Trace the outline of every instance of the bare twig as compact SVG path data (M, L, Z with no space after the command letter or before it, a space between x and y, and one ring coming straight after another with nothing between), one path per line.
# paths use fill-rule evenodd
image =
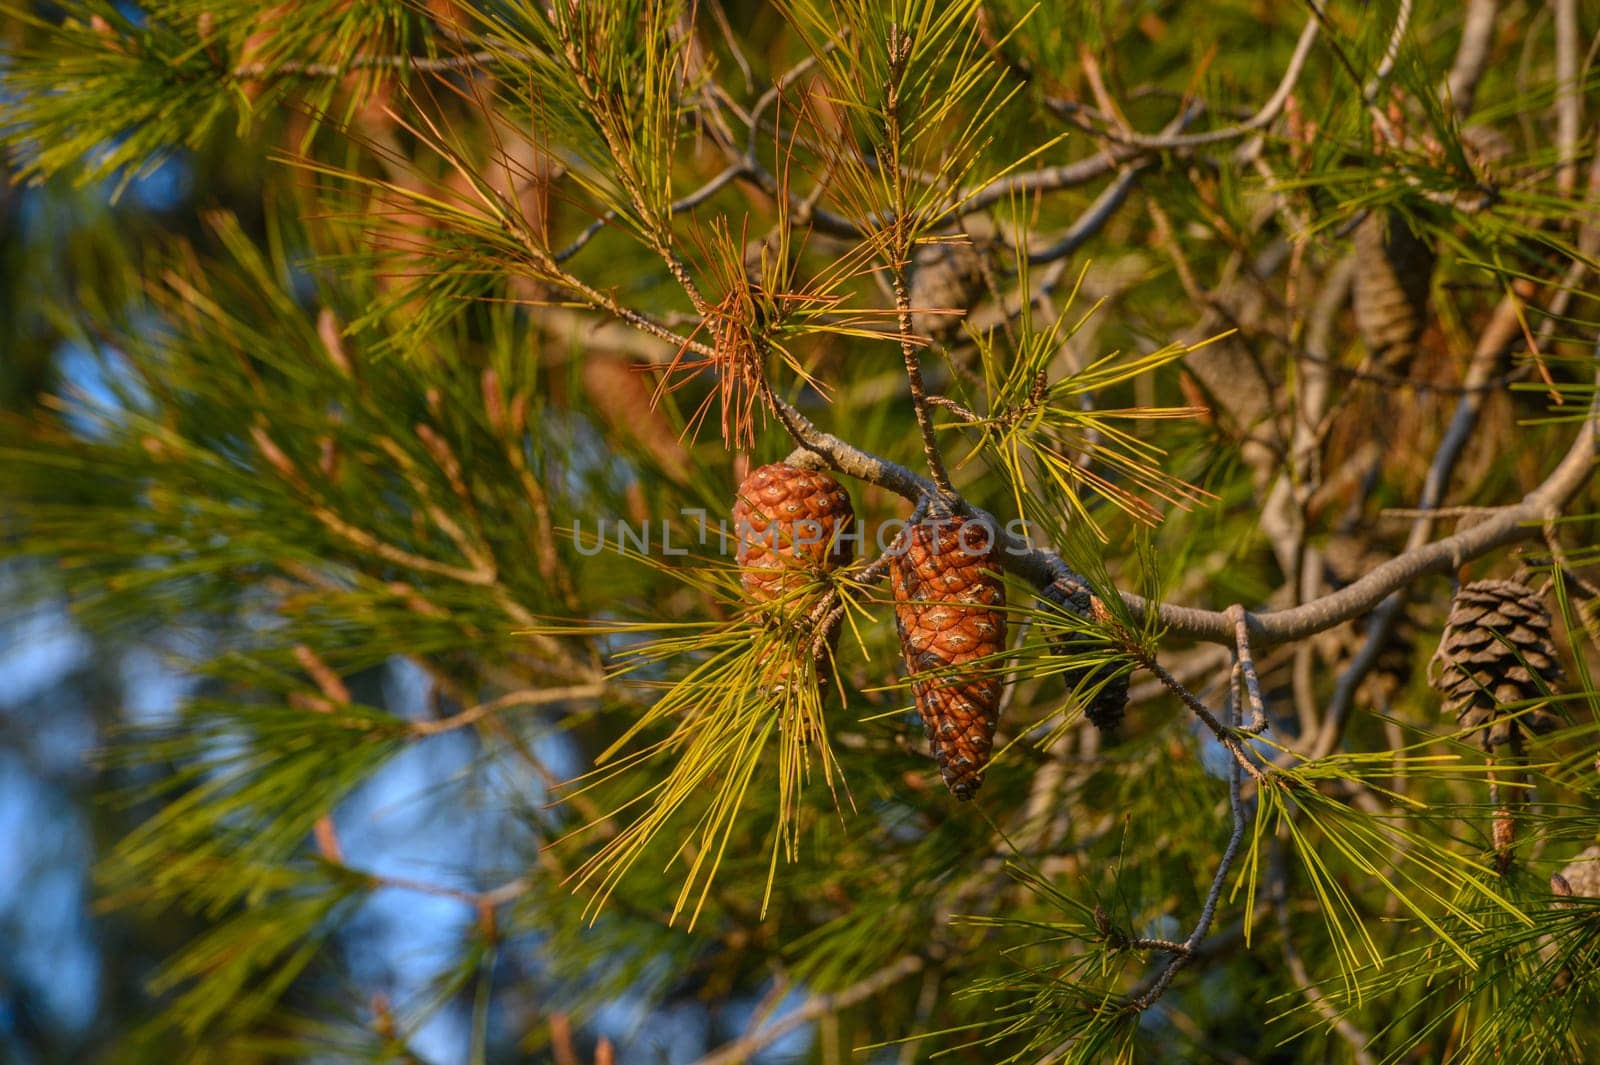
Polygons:
M1116 170L1119 166L1133 162L1148 154L1146 150L1123 147L1072 163L1011 175L992 181L980 189L959 197L965 212L977 212L1011 198L1078 187L1098 179Z
M885 87L886 101L884 107L889 175L893 195L895 216L891 233L891 275L898 317L899 339L915 415L921 435L925 456L933 483L942 496L953 492L938 443L921 371L919 347L915 335L906 269L910 249L905 178L901 168L902 151L900 83L911 52L911 41L898 26L891 26L887 44L889 77Z
M1472 111L1477 86L1488 65L1500 0L1469 0L1463 20L1462 37L1451 69L1447 77L1444 88L1458 116L1464 117Z
M1557 188L1563 198L1571 197L1576 189L1578 180L1578 148L1583 118L1583 89L1579 78L1580 34L1578 15L1578 0L1553 0L1555 20L1556 98L1557 128L1556 144L1558 155Z
M1255 114L1238 124L1219 129L1190 134L1164 132L1156 135L1144 135L1132 132L1098 130L1096 134L1114 142L1144 149L1163 151L1201 146L1238 139L1271 125L1282 113L1304 68L1320 29L1319 19L1315 17L1307 20L1276 91Z
M1033 264L1049 263L1072 254L1102 229L1106 223L1124 203L1143 172L1153 166L1152 162L1144 161L1127 166L1111 184L1106 187L1085 212L1052 243L1045 248L1028 252L1028 261Z
M1248 613L1241 604L1233 604L1228 611L1235 624L1235 642L1238 668L1252 713L1250 723L1241 727L1241 731L1257 735L1266 730L1269 723L1250 646L1248 623Z
M1394 71L1402 43L1409 28L1414 6L1413 0L1401 0L1387 47L1378 67L1365 89L1364 94L1366 100L1369 104L1375 100Z
M677 214L692 210L707 200L744 174L744 166L732 163L696 190L671 204L670 213ZM567 261L609 225L613 224L620 215L614 207L592 222L565 247L552 256L558 264Z
M1213 923L1223 887L1239 851L1248 821L1241 793L1242 782L1241 768L1254 768L1236 756L1229 768L1228 788L1232 827L1227 845L1219 862L1198 920L1187 939L1174 950L1171 958L1152 983L1130 1001L1130 1008L1141 1012L1158 1000L1182 968L1189 964ZM1227 729L1229 736L1237 725L1237 698L1229 699Z
M414 735L429 736L469 726L498 712L520 706L532 706L560 702L599 698L604 692L606 685L596 683L553 688L516 691L473 706L445 718L412 722L410 730Z
M1233 716L1231 704L1229 713L1230 723L1224 723L1196 696L1180 683L1154 657L1139 655L1138 659L1141 665L1157 677L1193 711L1212 732L1216 739L1232 756L1237 767L1245 770L1259 783L1265 779L1264 774L1250 757L1239 737L1240 730L1232 723Z
M832 1014L868 999L903 979L924 969L927 963L921 955L906 955L846 988L829 994L813 995L798 1007L756 1031L723 1046L699 1059L694 1065L737 1065L788 1033L825 1015Z

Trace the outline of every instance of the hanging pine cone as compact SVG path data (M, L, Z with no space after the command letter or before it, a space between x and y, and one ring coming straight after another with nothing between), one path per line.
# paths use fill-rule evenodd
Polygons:
M993 538L988 528L974 519L943 519L911 525L890 561L898 631L917 706L946 785L958 799L969 800L981 784L992 749L1002 686L992 664L961 668L1003 650L1005 642L1004 591L992 554ZM919 681L916 677L939 670L937 677Z
M851 560L850 541L839 538L852 526L854 515L848 492L828 473L780 462L760 467L749 474L740 485L732 516L738 538L737 557L742 585L749 596L760 603L778 602L805 586L809 570L831 570Z
M1565 990L1578 978L1588 979L1594 974L1600 945L1591 922L1586 930L1569 924L1561 937L1546 936L1539 952L1541 960L1548 965L1561 964L1550 985L1557 991ZM1551 894L1563 898L1600 898L1600 845L1591 845L1570 861L1561 871L1550 877ZM1557 908L1571 909L1577 904L1560 902L1554 904Z
M1563 678L1550 635L1551 619L1542 597L1518 581L1486 580L1464 585L1457 593L1438 649L1430 663L1430 681L1444 697L1444 708L1455 714L1463 729L1480 729L1480 741L1486 750L1512 741L1519 733L1540 734L1554 729L1559 721L1542 705L1506 711L1502 707L1539 698Z
M1553 893L1561 896L1600 897L1600 844L1589 846L1551 878L1551 888Z
M1125 671L1118 673L1115 666L1106 665L1070 671L1063 676L1069 691L1092 690L1102 676L1115 673L1098 686L1084 708L1085 715L1098 730L1114 738L1126 713L1129 688L1129 674ZM1062 577L1042 590L1041 595L1056 607L1087 621L1097 615L1095 598L1082 580L1074 577ZM1065 630L1052 644L1053 653L1064 656L1083 652L1104 644L1092 634L1078 630Z
M1356 324L1374 365L1399 376L1406 376L1428 319L1428 299L1435 259L1431 246L1413 230L1400 212L1375 210L1357 226L1353 237L1357 264L1352 296Z
M965 313L971 310L984 293L984 251L974 243L963 241L923 245L915 252L908 293L912 308L912 329L917 334L941 341L950 339L958 333Z

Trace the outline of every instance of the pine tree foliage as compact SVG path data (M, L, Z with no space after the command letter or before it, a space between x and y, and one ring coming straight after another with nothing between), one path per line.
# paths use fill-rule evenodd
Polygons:
M745 1061L799 1030L806 1061L1582 1061L1600 1053L1600 911L1551 879L1600 834L1600 581L1595 484L1600 220L1600 16L1573 0L1294 5L893 0L231 3L4 3L0 137L14 186L59 204L94 188L119 196L175 159L219 180L196 218L149 232L86 224L83 248L46 255L60 274L15 318L20 351L68 343L94 360L96 384L34 371L0 423L0 551L103 638L163 645L201 683L177 715L129 724L107 747L104 772L139 823L104 856L103 899L130 920L182 923L120 1061L414 1060L428 1018L464 1004L472 1060L607 1060L607 1005L761 1002L703 1061ZM944 791L901 663L888 570L909 523L955 518L988 534L1005 587L1007 646L932 678L1003 683L993 758L971 803ZM1556 723L1489 751L1442 710L1423 673L1461 583L1517 579L1547 601L1564 681L1495 711ZM425 881L369 868L345 846L365 786L407 753L450 741L472 752L449 799L518 829L515 852ZM746 473L778 460L832 472L851 494L861 538L848 565L807 567L768 602L741 583L729 514ZM391 1003L356 976L362 904L395 889L470 909L455 962L428 994ZM397 662L425 677L426 706L407 715L371 680ZM1126 716L1102 734L1085 711L1126 686Z

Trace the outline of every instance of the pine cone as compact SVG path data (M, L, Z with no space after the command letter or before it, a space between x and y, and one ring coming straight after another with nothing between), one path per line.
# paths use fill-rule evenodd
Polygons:
M1560 941L1552 937L1546 937L1539 951L1541 960L1548 965L1561 958L1561 967L1555 975L1551 986L1558 991L1566 990L1576 978L1588 978L1594 975L1599 945L1591 923L1586 934L1572 925ZM1551 893L1559 897L1600 898L1600 845L1591 845L1569 862L1561 871L1550 876ZM1570 910L1576 904L1557 902L1553 906Z
M1414 232L1398 211L1374 211L1354 231L1354 245L1358 263L1352 295L1356 324L1374 365L1399 376L1407 375L1420 338L1428 321L1428 299L1435 259L1432 248Z
M1503 712L1506 705L1540 698L1564 677L1550 635L1551 619L1542 597L1517 581L1487 580L1464 585L1457 593L1438 649L1430 663L1430 682L1444 697L1444 709L1454 713L1463 729L1481 729L1480 741L1487 750L1511 741L1519 732L1538 734L1554 729L1559 721L1543 705Z
M850 541L838 538L853 524L854 514L848 493L830 474L778 462L755 469L740 485L732 513L738 539L737 557L743 589L758 603L778 602L803 587L809 578L807 570L831 570L851 561Z
M1100 732L1114 737L1125 715L1129 689L1129 674L1124 671L1112 676L1099 686L1084 708L1085 715ZM1043 597L1060 609L1087 620L1096 614L1096 601L1086 584L1075 578L1061 578L1042 590ZM1086 632L1066 630L1052 644L1052 650L1059 655L1069 655L1090 649L1103 642ZM1070 671L1063 676L1069 691L1093 688L1100 677L1114 671L1115 667L1103 666Z
M969 800L981 784L992 749L1002 685L992 666L978 665L975 673L960 668L1003 650L1005 642L1004 591L992 556L993 538L988 528L974 519L943 519L911 525L898 551L891 556L891 578L901 645L918 709L947 787L958 799ZM914 678L936 670L941 675L920 682Z
M1600 843L1585 849L1563 868L1560 873L1552 876L1551 885L1553 893L1565 896L1590 897L1600 897Z
M915 253L908 294L912 308L912 328L916 334L945 341L958 332L965 313L970 310L984 294L983 251L969 241L922 245Z

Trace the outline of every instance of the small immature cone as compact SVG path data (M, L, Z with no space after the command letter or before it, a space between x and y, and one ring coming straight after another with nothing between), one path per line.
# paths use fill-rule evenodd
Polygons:
M854 514L848 493L830 474L778 462L754 469L740 484L732 514L738 541L737 556L743 588L750 597L760 603L776 602L804 587L810 570L831 570L851 561L850 541L839 539L853 523Z
M1493 847L1497 857L1497 866L1502 875L1509 869L1515 842L1516 830L1514 816L1512 810L1506 807L1500 807L1495 810L1491 824Z
M976 672L964 673L961 667L1002 651L1005 643L1004 590L993 555L993 538L984 524L968 518L921 522L908 528L899 551L891 556L891 575L899 635L916 702L945 783L957 799L969 800L977 791L992 750L1002 685L991 664L975 666ZM934 671L941 674L922 681L915 678Z

